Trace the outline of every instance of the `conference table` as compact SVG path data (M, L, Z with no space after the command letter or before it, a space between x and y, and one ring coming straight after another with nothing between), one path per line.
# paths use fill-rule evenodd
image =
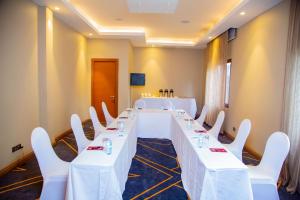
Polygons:
M192 118L195 118L197 110L197 107L195 98L191 98L185 97L186 98L176 97L171 97L173 98L165 97L144 97L140 98L146 103L146 109L159 109L164 106L166 101L171 101L175 108L178 109L182 109L186 111Z
M112 141L112 151L111 155L107 155L104 151L92 151L87 148L80 153L70 164L67 188L66 199L104 199L121 200L124 190L132 160L136 152L137 137L148 138L166 138L172 140L182 172L181 177L184 188L191 199L207 199L211 200L228 199L232 200L245 199L253 199L251 185L249 178L247 167L229 151L213 136L206 133L200 133L209 135L207 147L198 148L198 140L199 134L194 131L205 130L202 126L195 121L192 127L187 125L186 119L192 118L186 113L179 116L179 111L173 111L153 109L123 111L118 118L110 125L105 133L99 135L89 146L97 146L102 145L103 138L110 138ZM125 130L123 135L119 137L118 130L114 130L120 120L124 121L125 125ZM214 149L225 149L225 152L216 152L211 150Z

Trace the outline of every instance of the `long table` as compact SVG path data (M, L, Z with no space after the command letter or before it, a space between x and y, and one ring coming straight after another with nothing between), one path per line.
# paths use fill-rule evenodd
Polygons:
M101 145L102 137L108 137L112 139L113 143L113 152L110 156L100 151L92 151L84 150L70 165L66 199L122 199L122 194L124 190L131 162L136 150L137 137L152 138L164 138L171 139L176 151L182 172L181 176L184 187L191 199L217 200L222 199L226 200L253 199L251 187L247 167L230 152L228 150L226 153L212 152L207 148L197 148L197 135L193 130L187 129L185 118L191 118L187 113L182 117L178 117L175 111L152 110L137 110L134 118L126 120L126 126L127 134L121 137L118 136L114 133L104 133L97 137L90 145ZM219 141L212 136L210 136L208 147L221 148L225 148ZM195 122L193 129L204 129L201 125ZM116 120L109 127L116 127ZM124 111L121 115L127 115Z
M159 109L163 106L165 101L171 101L177 110L178 109L182 109L186 111L190 116L194 118L196 116L197 108L196 102L195 98L182 98L176 97L172 98L162 97L142 97L144 98L140 98L145 101L147 110L148 109Z

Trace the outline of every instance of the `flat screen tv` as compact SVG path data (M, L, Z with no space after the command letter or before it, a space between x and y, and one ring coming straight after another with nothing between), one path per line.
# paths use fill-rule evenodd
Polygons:
M133 86L144 86L145 84L145 74L143 73L131 73L130 76L130 85Z

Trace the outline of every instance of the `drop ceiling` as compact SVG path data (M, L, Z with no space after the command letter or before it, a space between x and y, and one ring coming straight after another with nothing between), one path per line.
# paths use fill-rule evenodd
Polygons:
M46 6L52 9L55 15L70 26L87 37L94 38L126 39L130 40L133 46L169 46L199 48L205 47L209 41L226 30L231 27L239 27L280 2L282 0L33 0L40 5ZM54 7L60 7L59 11L55 11ZM241 12L245 12L245 15L240 15Z

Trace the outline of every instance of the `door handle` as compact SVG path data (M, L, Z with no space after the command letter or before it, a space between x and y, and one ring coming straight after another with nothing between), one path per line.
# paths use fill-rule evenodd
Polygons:
M115 96L110 96L111 102L115 103Z

